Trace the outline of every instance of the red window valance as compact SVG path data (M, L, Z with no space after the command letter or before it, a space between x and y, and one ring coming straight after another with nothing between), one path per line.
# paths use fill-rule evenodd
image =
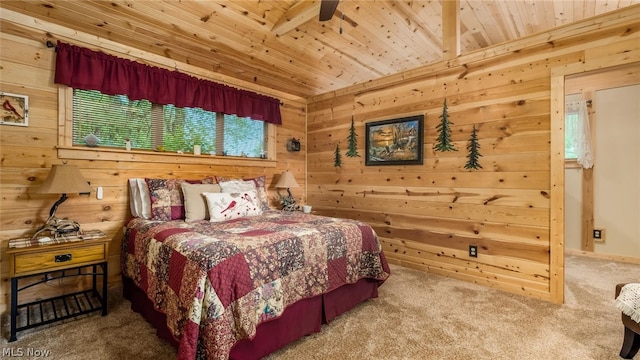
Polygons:
M55 82L79 89L88 90L96 90L109 95L126 95L132 100L146 99L153 103L165 105L172 104L178 107L200 108L210 111L236 115L275 124L281 124L280 101L275 98L197 78L177 71L172 71L140 63L58 41L57 48Z

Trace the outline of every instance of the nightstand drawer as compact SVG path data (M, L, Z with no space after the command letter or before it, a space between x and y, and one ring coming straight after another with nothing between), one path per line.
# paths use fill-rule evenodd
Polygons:
M58 269L64 269L80 264L105 261L106 257L106 248L105 243L99 243L85 246L77 246L66 248L50 249L46 251L33 252L15 255L14 270L15 277L32 272L52 271Z

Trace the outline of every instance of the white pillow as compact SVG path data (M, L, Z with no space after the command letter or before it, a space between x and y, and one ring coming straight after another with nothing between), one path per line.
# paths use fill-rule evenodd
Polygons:
M238 193L246 191L256 191L257 189L254 180L230 180L228 181L222 181L218 183L221 189L221 192L226 193Z
M140 201L138 201L138 187L137 182L135 178L128 179L129 187L129 200L130 209L132 216L136 217L140 217L141 211L139 208Z
M262 207L257 195L257 191L254 190L235 193L203 193L207 201L210 218L210 222L220 222L247 216L253 216L262 214Z
M142 218L147 219L151 219L151 204L149 190L148 186L144 178L129 178L130 206L131 212L133 216Z
M185 219L187 222L203 220L208 220L209 216L206 199L203 195L204 192L216 193L220 192L220 186L217 184L191 184L186 182L182 182L181 185L184 199Z
M151 219L151 202L149 188L147 183L144 178L139 178L135 180L137 180L138 186L138 200L140 203L140 217L147 219Z

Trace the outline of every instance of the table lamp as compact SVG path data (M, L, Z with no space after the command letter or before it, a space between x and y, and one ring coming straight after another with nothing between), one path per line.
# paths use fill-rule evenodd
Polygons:
M36 191L36 193L43 194L61 194L61 196L52 206L49 213L49 217L45 223L38 228L32 238L34 239L43 232L49 231L54 237L73 232L80 233L80 227L78 223L74 221L64 219L60 219L55 216L56 209L68 198L66 194L75 193L90 193L91 188L76 166L68 165L53 165L49 173L47 178L43 183Z
M294 211L298 208L294 197L291 192L290 188L299 186L296 181L294 175L288 170L284 171L275 186L277 189L287 188L287 196L284 196L278 193L280 197L280 201L282 205L282 210L289 211Z

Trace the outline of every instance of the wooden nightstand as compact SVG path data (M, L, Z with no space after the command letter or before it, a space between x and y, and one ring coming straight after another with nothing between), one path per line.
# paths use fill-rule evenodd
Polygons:
M110 238L99 230L86 231L81 235L67 235L45 242L41 242L27 238L10 240L7 252L9 259L11 283L11 329L10 342L17 340L16 333L19 331L101 310L104 317L107 313L107 266ZM92 288L90 289L39 300L19 305L18 295L23 290L58 279L74 276L86 276L92 276ZM97 276L102 276L102 288L100 293L97 286ZM19 281L28 279L29 281L19 287Z

